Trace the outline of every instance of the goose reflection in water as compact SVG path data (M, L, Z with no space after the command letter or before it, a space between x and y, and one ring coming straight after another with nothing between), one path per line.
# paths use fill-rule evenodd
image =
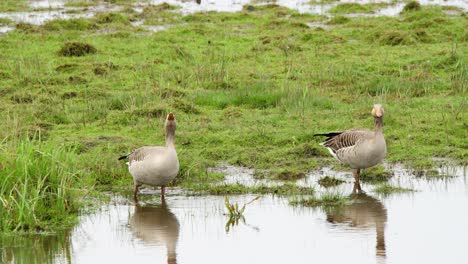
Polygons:
M338 208L336 208L329 212L327 212L327 221L333 223L347 224L353 228L362 229L375 228L376 232L376 254L378 258L384 259L386 255L385 244L385 225L387 221L387 211L383 204L377 199L363 192L359 183L355 183L352 194L348 196L352 202L348 205Z
M179 235L179 222L175 215L168 209L164 201L160 206L145 206L135 205L135 211L130 220L130 228L134 236L140 239L145 243L152 245L165 246L167 250L167 264L173 264L177 263L176 247Z

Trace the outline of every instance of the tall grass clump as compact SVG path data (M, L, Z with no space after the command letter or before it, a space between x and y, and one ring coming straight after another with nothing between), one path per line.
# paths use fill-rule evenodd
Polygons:
M41 231L50 226L65 225L73 220L73 216L77 211L77 203L74 195L73 186L77 182L76 155L73 151L63 146L53 146L37 141L21 140L11 146L6 144L5 139L0 148L2 148L0 156L0 231L4 232L13 231Z

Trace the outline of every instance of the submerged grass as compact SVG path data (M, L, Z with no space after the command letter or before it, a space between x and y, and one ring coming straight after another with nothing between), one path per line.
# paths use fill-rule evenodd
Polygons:
M375 183L388 181L391 178L392 174L391 172L385 170L385 169L382 165L378 165L364 170L363 169L360 175L360 180L367 183Z
M310 29L307 23L327 20L323 17L304 14L275 5L250 6L237 13L197 13L185 16L177 15L169 7L158 10L149 8L140 15L128 9L102 14L95 18L53 21L41 26L19 23L15 30L0 36L0 138L4 139L1 163L2 207L11 211L0 216L3 229L13 230L43 228L76 211L76 200L71 198L73 188L110 185L131 188L132 182L125 165L116 161L118 156L143 145L164 145L162 126L166 112L175 111L178 123L176 142L181 168L174 184L198 191L217 194L242 193L311 193L313 190L288 185L269 187L215 186L220 176L205 173L207 168L221 162L265 170L284 178L298 178L323 163L329 152L317 145L320 140L311 134L357 127L373 127L370 111L373 103L382 103L386 111L384 131L388 146L387 161L431 165L431 156L446 157L466 164L467 78L466 18L459 15L446 15L441 8L426 6L398 17L334 18L328 30ZM99 52L79 53L86 56L62 56L58 52L64 44L73 42L88 43ZM179 26L148 35L129 22L141 18L150 25L168 21ZM21 168L39 172L28 178L13 178ZM22 143L43 153L19 151ZM42 141L27 141L35 132L41 133ZM33 181L36 195L23 197L24 190L31 190ZM40 157L41 162L25 161L32 155ZM10 1L12 9L27 1ZM68 180L48 183L43 177ZM54 165L54 172L48 172L43 164ZM24 163L20 169L13 161L18 158ZM24 214L33 207L36 217ZM50 211L42 202L54 205ZM57 158L54 164L49 154Z
M350 199L338 193L325 193L318 197L311 197L296 199L291 200L289 203L294 206L319 207L328 207L343 206Z
M384 183L376 187L373 191L376 193L386 195L394 193L403 193L412 192L416 191L414 189L406 188L398 186L395 186L388 183Z
M324 177L323 177L318 180L318 184L326 188L331 187L337 186L345 182L345 181L334 177L326 176Z
M269 186L262 185L250 186L246 186L238 184L228 185L216 185L208 184L194 185L186 188L189 190L204 194L204 193L214 195L242 194L264 194L287 195L312 195L315 191L313 187L305 187L299 186L293 183L285 183L281 185Z

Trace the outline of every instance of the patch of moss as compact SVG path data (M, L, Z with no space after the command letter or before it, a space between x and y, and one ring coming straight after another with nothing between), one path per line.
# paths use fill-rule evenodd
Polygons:
M419 2L417 1L411 1L407 3L406 3L402 11L403 12L408 12L417 11L421 9L421 6Z
M90 44L81 42L66 42L62 47L59 52L60 55L68 57L79 56L84 56L88 54L93 54L97 52L96 48Z

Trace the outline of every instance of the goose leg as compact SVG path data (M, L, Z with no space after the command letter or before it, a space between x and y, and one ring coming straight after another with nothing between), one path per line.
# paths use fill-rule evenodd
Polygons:
M353 175L355 179L355 182L359 183L360 169L354 169L353 171Z
M359 182L354 182L353 192L354 194L358 194L362 192L361 187Z
M138 189L138 185L136 184L134 184L133 198L135 205L138 201L137 196Z
M161 199L164 200L165 198L165 186L161 186Z

